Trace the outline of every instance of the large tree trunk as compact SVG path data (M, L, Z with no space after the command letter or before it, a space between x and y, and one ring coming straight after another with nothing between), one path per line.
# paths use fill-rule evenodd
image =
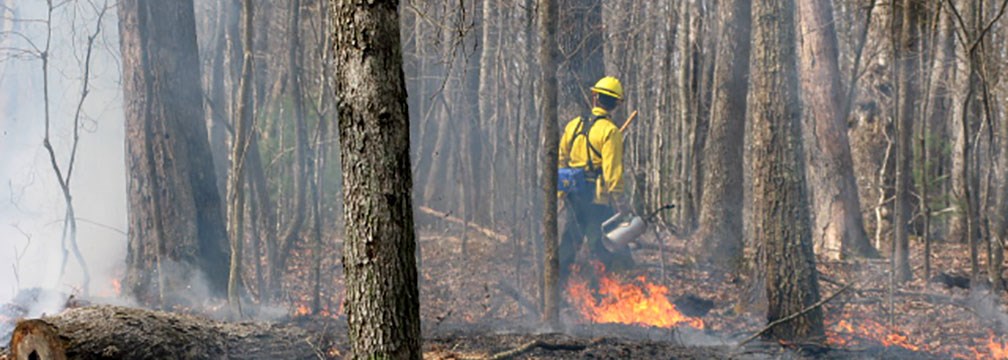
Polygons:
M799 42L801 51L800 68L803 102L803 137L805 145L812 217L813 244L819 253L836 260L846 255L877 257L877 253L868 240L861 215L850 147L846 130L846 120L842 116L841 90L837 42L831 1L827 0L798 1Z
M539 160L544 203L543 215L544 261L544 300L543 321L553 327L559 323L559 270L558 221L557 217L558 205L556 193L559 137L557 108L558 104L557 35L558 5L555 0L540 0L538 13L540 45L539 54L541 70L542 127L541 134L542 141L541 155Z
M754 20L751 89L749 96L753 132L752 151L754 241L760 248L760 261L763 267L768 304L767 321L771 322L800 312L819 300L818 281L811 241L800 128L800 112L798 108L798 84L794 43L794 23L793 2L789 0L769 0L754 3L752 11ZM817 308L767 331L766 337L772 339L785 339L790 341L823 337L823 312Z
M318 359L325 356L332 343L317 334L311 334L302 329L271 324L243 323L224 323L193 316L132 308L103 305L70 309L60 314L18 322L11 343L12 358L18 360L112 359L306 359Z
M341 100L339 108L339 130L344 189L345 240L343 265L346 279L346 311L352 343L352 359L420 359L420 339L419 300L411 194L412 182L409 155L409 123L399 30L398 1L374 1L367 3L345 0L333 0L333 23L335 27L336 92Z
M693 237L702 241L701 253L704 261L716 263L726 268L738 267L742 259L743 241L743 222L742 218L743 200L743 150L746 108L746 96L748 88L751 20L751 6L748 0L733 0L718 7L720 29L714 77L714 91L709 138L706 145L704 160L703 184L705 188L700 209L700 227Z
M223 295L227 282L228 253L224 217L205 126L192 1L157 1L123 0L118 6L123 68L123 80L128 182L129 227L126 282L123 286L142 303L161 304L186 302L185 297L192 294L203 277L212 295Z

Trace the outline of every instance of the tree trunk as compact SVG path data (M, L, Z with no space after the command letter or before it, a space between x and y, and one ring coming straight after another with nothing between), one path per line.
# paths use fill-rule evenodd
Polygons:
M251 215L260 231L257 235L265 245L266 276L267 286L260 290L265 299L278 300L276 296L282 293L282 276L285 272L280 269L277 245L275 204L270 194L263 165L258 143L258 136L254 136L250 139L250 143L246 158L246 167L248 184L250 193L256 203L256 211Z
M476 197L489 195L489 212L484 219L491 220L496 209L493 205L498 202L492 200L497 197L504 198L499 183L504 182L510 177L503 165L496 162L493 156L497 153L498 141L493 142L494 147L488 157L483 154L479 133L480 129L487 129L488 139L500 139L494 136L499 129L506 128L498 125L503 121L514 121L519 120L514 118L505 119L494 117L497 104L506 100L500 95L507 90L501 89L508 82L500 81L496 78L498 64L495 57L500 49L498 43L498 8L501 6L497 0L481 0L481 7L481 52L478 64L478 92L476 121L471 133L477 137L468 139L469 147L473 150L468 154L471 159L470 166L472 174L467 174L467 180L471 181L472 193L479 194L467 200L466 207L475 210L479 202ZM485 166L482 180L476 175L483 161L489 161L489 165ZM480 185L486 179L488 186L481 193ZM470 221L475 218L467 215ZM517 134L521 129L512 132Z
M721 22L714 74L714 90L709 137L705 150L703 180L704 189L700 210L700 226L693 238L702 241L701 256L703 261L719 264L726 269L736 268L741 264L743 247L743 166L742 162L746 111L746 96L748 87L751 22L751 6L748 0L733 0L718 7L718 17Z
M231 239L231 256L228 285L228 301L233 310L241 315L241 310L239 294L241 284L243 251L245 225L246 175L245 167L253 126L252 89L253 73L252 39L253 29L253 3L249 0L244 0L242 8L243 12L243 47L245 51L243 62L237 113L238 117L234 121L234 134L232 142L231 157L232 161L228 187L228 219L229 235Z
M693 125L696 120L698 90L697 85L698 50L696 44L696 40L699 36L699 21L690 2L685 1L681 3L681 28L679 38L678 50L680 59L678 99L679 103L679 120L678 129L679 135L676 148L680 149L678 156L676 172L678 187L676 196L678 207L678 222L681 227L690 227L694 211L692 207L693 202L689 177L691 172L693 141L695 135L693 131Z
M300 359L306 360L323 358L332 343L318 334L311 334L302 329L271 324L243 323L223 323L194 316L124 307L102 305L70 309L57 315L18 322L11 343L12 358L18 360L103 359Z
M878 253L868 241L860 211L861 205L858 196L849 141L847 136L846 121L842 116L841 90L837 42L831 1L826 0L797 1L799 30L801 88L803 100L803 139L805 143L809 197L812 214L813 243L817 252L835 260L845 256L868 257L877 257Z
M911 217L908 193L912 185L911 166L913 162L912 140L913 126L916 114L916 102L918 97L917 68L918 70L919 42L918 17L920 13L919 4L914 0L904 0L902 6L902 19L900 39L897 48L898 115L896 121L896 176L894 211L894 224L893 262L894 280L900 284L912 280L912 274L909 263L908 230Z
M196 290L191 287L204 278L212 295L221 296L226 288L228 256L224 217L204 121L192 1L151 1L123 0L118 6L122 59L128 178L129 227L126 281L124 285L129 293L142 303L155 304L185 303Z
M412 207L409 149L409 124L399 31L398 1L374 1L367 3L345 0L333 0L332 4L335 39L336 92L341 100L339 107L339 129L344 188L345 243L343 264L346 282L346 308L353 359L419 359L421 355L420 339L419 302Z
M1004 290L1004 285L1002 281L1002 276L1005 244L1008 239L1008 196L1008 176L1001 175L998 184L998 189L995 196L995 207L990 216L993 221L992 237L990 240L992 248L991 260L988 264L988 272L992 288L997 294ZM998 134L1000 145L1000 153L997 166L998 169L1008 169L1008 118L1002 118Z
M293 113L295 135L294 144L294 163L292 167L293 187L293 202L291 215L276 240L273 264L270 268L271 298L278 299L283 289L281 278L286 271L286 265L294 246L301 234L308 208L307 194L308 190L308 139L304 105L305 99L301 78L303 70L301 64L302 50L299 25L300 21L300 0L292 0L289 4L288 38L287 57L288 62L287 75L287 87L293 103Z
M978 8L979 4L973 1L963 1L962 15L966 20L966 24L960 23L963 32L967 34L965 43L960 42L966 60L963 83L964 89L959 89L964 92L957 108L959 113L957 146L954 150L960 163L955 169L954 179L959 183L959 188L955 190L958 202L963 210L959 212L960 218L958 222L960 233L969 246L971 285L978 285L981 281L977 246L978 240L977 221L978 207L977 194L979 189L976 173L973 169L974 161L973 157L977 149L977 144L973 144L971 139L979 122L976 112L977 108L975 98L979 85L977 52L970 48L971 43L979 25L980 12Z
M542 144L540 162L541 178L540 183L542 187L544 203L543 215L544 261L544 299L543 322L555 328L559 323L559 259L557 211L558 207L556 193L559 137L558 112L558 78L557 59L559 50L557 39L558 5L555 0L540 0L538 13L540 42L539 56L541 69L542 128L541 132Z
M924 279L931 279L931 207L929 190L932 184L939 185L938 180L932 180L940 177L942 159L946 157L942 149L946 144L947 127L951 122L950 112L953 87L949 85L952 70L955 61L954 44L955 35L953 23L943 4L938 4L934 10L939 12L936 39L933 45L934 56L930 72L930 84L928 85L927 106L923 115L927 117L927 122L921 125L922 143L921 147L926 149L922 154L922 164L920 172L924 174L921 184L922 202L920 208L924 216ZM932 139L936 140L938 144L932 144Z
M227 20L231 15L230 7L226 4L228 0L220 0L217 7L216 24L214 31L213 52L209 55L213 57L209 71L211 72L210 77L203 85L208 89L209 115L207 119L208 139L212 153L215 171L217 177L216 182L219 194L226 194L226 183L228 168L227 128L231 113L228 106L230 99L226 96L225 79L227 72L225 65L225 59L227 52Z
M752 162L753 190L754 242L759 246L768 302L767 321L771 322L797 313L819 301L818 281L811 241L800 128L800 113L798 107L798 85L795 47L793 2L788 0L768 0L754 3L752 8L754 24L751 87L749 101L752 118ZM768 339L795 341L823 337L823 312L817 308L767 331L765 335Z

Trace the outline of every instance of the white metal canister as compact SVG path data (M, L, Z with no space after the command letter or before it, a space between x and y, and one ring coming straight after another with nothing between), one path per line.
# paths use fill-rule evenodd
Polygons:
M606 244L610 251L615 251L619 249L625 249L630 242L636 239L643 234L646 229L646 224L639 216L633 216L626 220L621 222L617 226L612 227L613 223L620 220L623 216L622 214L616 214L601 225L608 244Z

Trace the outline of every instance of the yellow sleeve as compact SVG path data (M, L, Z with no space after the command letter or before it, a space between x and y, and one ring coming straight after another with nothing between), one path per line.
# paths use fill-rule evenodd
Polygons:
M623 138L621 132L618 128L613 128L613 131L610 132L604 142L601 150L602 156L602 173L605 183L607 192L613 194L622 194L624 189L624 185L622 177L623 173L623 166L622 162L623 156Z
M571 138L573 131L568 131L574 121L573 119L562 129L562 133L561 138L559 142L558 161L558 168L568 167L569 163L570 157Z

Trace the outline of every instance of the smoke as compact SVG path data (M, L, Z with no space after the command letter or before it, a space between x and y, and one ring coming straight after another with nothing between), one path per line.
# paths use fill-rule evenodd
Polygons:
M969 292L968 303L980 318L990 322L999 332L1008 332L1008 315L1003 310L998 296L991 293L989 289L980 289Z
M38 287L68 294L83 293L80 264L69 255L64 276L60 277L63 248L61 244L65 206L61 191L47 152L43 148L45 109L42 63L38 54L46 47L46 2L16 2L0 21L5 33L0 38L0 93L0 219L0 303L8 303L23 289ZM112 280L120 277L125 253L126 212L123 127L115 8L111 7L105 13L92 52L89 93L81 109L80 138L70 185L78 222L78 241L91 273L91 294L106 297L114 295ZM83 83L87 37L94 33L100 7L113 5L98 1L65 2L53 11L48 75L51 142L62 173L67 173L73 139L73 122Z

